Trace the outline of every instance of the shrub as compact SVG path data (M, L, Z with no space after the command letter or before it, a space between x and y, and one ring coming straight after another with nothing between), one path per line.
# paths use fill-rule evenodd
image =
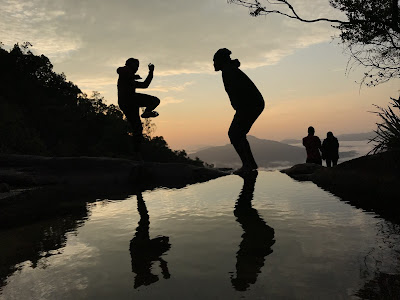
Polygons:
M395 150L398 151L400 150L400 115L395 113L394 109L400 110L400 96L399 99L390 98L392 99L387 108L383 108L377 105L373 105L379 110L374 112L381 118L382 122L377 124L377 130L375 130L376 136L369 141L375 144L371 152L375 154L376 153Z

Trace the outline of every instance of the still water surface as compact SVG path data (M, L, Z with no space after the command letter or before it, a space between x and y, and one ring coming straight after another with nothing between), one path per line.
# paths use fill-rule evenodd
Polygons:
M399 227L374 215L353 207L309 182L298 182L279 172L260 171L258 175L244 179L233 175L179 189L160 188L117 200L102 199L86 204L87 214L77 217L70 227L71 220L61 219L56 222L63 224L59 239L51 248L40 247L39 259L21 261L4 281L0 293L0 299L196 299L355 299L383 274L399 274ZM0 234L3 241L30 229L16 228ZM60 227L47 226L42 243Z

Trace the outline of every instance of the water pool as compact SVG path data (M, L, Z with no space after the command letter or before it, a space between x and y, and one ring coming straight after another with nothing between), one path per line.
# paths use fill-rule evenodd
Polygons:
M298 182L279 172L261 171L245 178L232 175L178 189L160 188L131 195L122 199L99 199L85 203L85 211L26 226L0 231L2 243L2 268L11 268L1 287L0 299L154 299L158 298L185 299L357 299L368 293L392 293L399 276L400 227L348 204L310 182ZM15 260L6 260L7 255ZM26 248L31 249L28 256Z

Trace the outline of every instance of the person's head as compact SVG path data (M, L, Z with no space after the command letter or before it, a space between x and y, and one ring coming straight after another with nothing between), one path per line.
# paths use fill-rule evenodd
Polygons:
M135 58L129 58L128 60L127 58L125 65L131 69L134 73L136 73L139 67L139 60Z
M308 126L308 134L310 135L314 135L315 131L314 127L310 126L309 128Z
M232 53L229 49L225 48L221 48L215 53L213 58L214 66L215 71L219 71L223 69L225 65L231 61L230 54Z
M331 132L327 132L327 138L332 138L333 137L333 133Z

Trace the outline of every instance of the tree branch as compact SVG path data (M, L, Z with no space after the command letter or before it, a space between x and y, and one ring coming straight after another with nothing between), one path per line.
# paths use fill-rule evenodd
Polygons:
M351 22L334 19L324 18L310 19L312 20L305 19L299 16L292 5L288 1L284 0L275 0L278 2L274 3L267 0L269 4L273 5L282 4L287 6L293 15L288 14L283 12L279 10L274 10L268 9L262 5L258 0L254 0L254 2L251 2L243 0L227 0L229 4L232 3L240 5L248 8L252 10L249 14L255 17L261 15L265 15L273 13L274 14L279 14L287 17L292 19L296 19L305 23L326 22L341 24L345 25L347 24L351 24Z

